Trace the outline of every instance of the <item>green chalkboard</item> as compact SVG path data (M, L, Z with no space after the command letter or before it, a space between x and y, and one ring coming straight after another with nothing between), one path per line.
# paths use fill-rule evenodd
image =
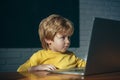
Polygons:
M69 47L79 47L79 0L1 0L0 3L0 39L0 48L37 48L41 47L41 45L38 34L38 26L40 21L44 18L48 16L53 13L61 15L71 20L74 24L75 28L75 32L71 39L71 46Z

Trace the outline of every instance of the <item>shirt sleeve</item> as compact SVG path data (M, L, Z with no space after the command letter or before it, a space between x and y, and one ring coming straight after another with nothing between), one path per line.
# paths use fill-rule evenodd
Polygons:
M28 71L28 67L29 69L30 67L38 65L39 60L38 62L39 59L38 58L39 55L36 53L37 54L34 54L30 57L31 58L27 60L24 64L20 65L20 66L17 70L17 72L27 72Z

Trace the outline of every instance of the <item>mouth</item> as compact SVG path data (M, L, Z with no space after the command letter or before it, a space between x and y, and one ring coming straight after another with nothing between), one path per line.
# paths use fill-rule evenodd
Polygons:
M64 48L66 49L70 46L66 46Z

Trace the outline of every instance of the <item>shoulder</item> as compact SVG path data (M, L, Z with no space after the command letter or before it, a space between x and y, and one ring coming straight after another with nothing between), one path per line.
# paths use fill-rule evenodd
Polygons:
M33 53L35 54L32 55L36 56L41 55L46 53L46 50L42 49L40 50L39 50Z
M41 49L36 52L34 53L42 53L47 51L43 49Z
M33 56L32 54L31 59L38 59L44 56L45 56L46 52L47 51L42 49L40 50L39 50L33 53Z

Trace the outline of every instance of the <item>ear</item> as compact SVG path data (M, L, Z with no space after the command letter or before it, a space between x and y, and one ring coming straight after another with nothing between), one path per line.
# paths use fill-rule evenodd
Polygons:
M51 44L52 41L48 39L45 39L45 41L47 44Z

